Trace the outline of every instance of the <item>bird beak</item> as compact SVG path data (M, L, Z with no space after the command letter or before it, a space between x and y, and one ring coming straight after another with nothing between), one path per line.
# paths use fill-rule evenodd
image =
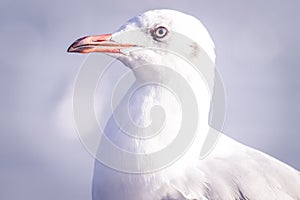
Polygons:
M105 34L103 35L87 36L79 39L74 42L68 49L67 52L78 53L90 53L94 52L113 53L121 53L121 49L132 47L136 46L132 44L121 44L112 40L112 34Z

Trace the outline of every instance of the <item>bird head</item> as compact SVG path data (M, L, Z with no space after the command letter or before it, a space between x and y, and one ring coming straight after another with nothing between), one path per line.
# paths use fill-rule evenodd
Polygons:
M133 18L128 21L116 31L112 34L108 34L89 36L84 37L77 40L69 47L68 52L81 53L89 53L96 52L105 53L116 58L130 68L135 68L136 66L148 64L169 65L173 65L172 61L176 60L167 51L179 50L181 55L182 56L188 59L192 59L205 52L213 63L215 60L214 44L207 30L199 20L192 16L173 10L152 10L144 13Z

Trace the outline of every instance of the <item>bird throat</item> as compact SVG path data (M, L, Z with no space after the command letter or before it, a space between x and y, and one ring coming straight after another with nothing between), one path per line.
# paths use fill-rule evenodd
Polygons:
M172 143L177 136L181 128L183 120L183 109L185 109L181 100L180 95L185 95L185 93L182 94L174 92L171 87L169 87L163 84L154 83L142 84L141 82L137 81L129 90L115 111L108 123L105 133L112 142L120 148L133 153L153 153L165 148ZM198 118L197 132L195 136L199 136L208 129L208 118L210 102L210 98L208 93L199 83L189 82L194 80L191 77L187 83L192 91L197 90L191 98L195 98L197 105L194 109L199 111L198 116L190 116L194 118ZM186 98L189 99L188 94Z

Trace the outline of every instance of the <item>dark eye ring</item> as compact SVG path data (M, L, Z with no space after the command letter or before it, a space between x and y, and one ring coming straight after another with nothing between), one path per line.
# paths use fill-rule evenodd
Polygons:
M153 32L153 36L156 38L161 39L165 37L168 33L168 29L162 26L158 26L160 27L155 28Z

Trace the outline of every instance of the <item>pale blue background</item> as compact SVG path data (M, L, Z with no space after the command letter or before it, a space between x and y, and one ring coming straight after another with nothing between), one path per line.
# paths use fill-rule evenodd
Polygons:
M0 0L0 89L1 93L0 104L1 113L0 118L0 200L24 199L29 200L85 200L90 198L93 160L81 145L72 127L71 101L67 100L78 69L86 55L67 54L66 49L77 38L86 35L112 32L129 18L146 10L157 8L172 8L189 13L197 17L206 25L216 44L217 56L217 64L225 83L227 98L227 116L224 132L242 142L272 155L300 170L299 120L300 116L300 78L299 54L300 50L300 2L296 0L249 1L235 0L220 1L214 0L150 0L116 0L102 1L98 0L44 1L26 0L22 1L10 0Z

